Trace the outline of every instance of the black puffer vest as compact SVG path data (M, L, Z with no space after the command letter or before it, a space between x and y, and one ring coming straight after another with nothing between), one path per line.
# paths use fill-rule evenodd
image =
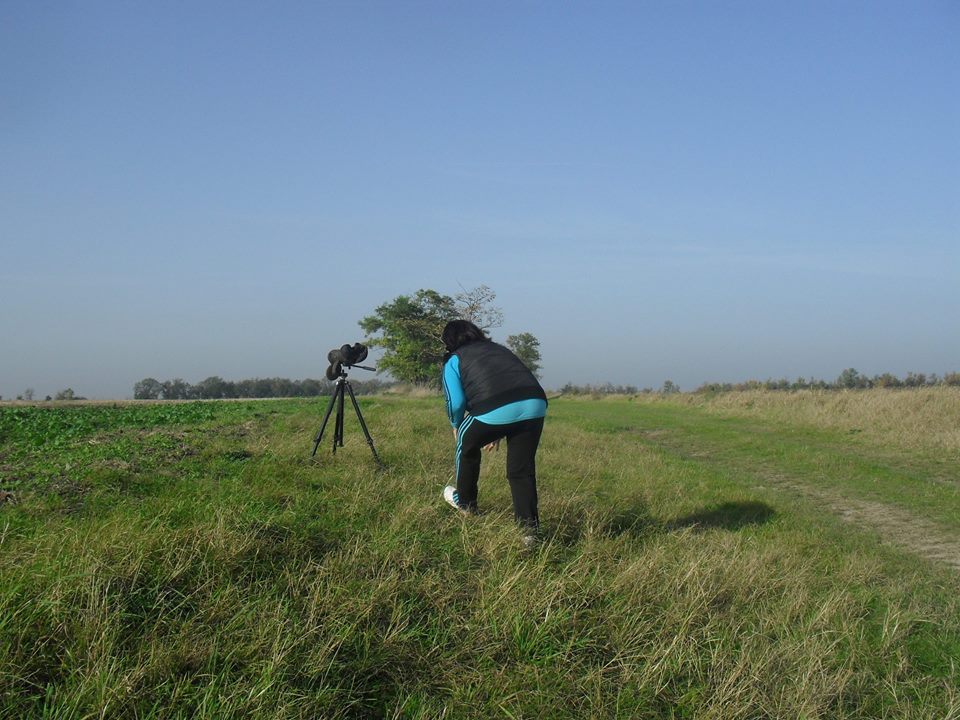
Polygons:
M515 354L505 347L490 341L476 341L460 347L454 354L458 356L461 381L467 401L467 408L472 415L480 415L512 402L531 399L546 399L545 392L535 377Z

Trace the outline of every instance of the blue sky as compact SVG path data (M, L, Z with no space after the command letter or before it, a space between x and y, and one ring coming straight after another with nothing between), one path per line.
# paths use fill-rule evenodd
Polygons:
M328 348L362 339L357 321L384 301L428 287L450 294L485 283L495 290L507 321L494 338L529 330L542 342L545 385L604 381L658 387L668 378L689 390L702 382L803 375L832 379L848 366L867 373L959 370L960 366L960 7L956 2L663 2L49 3L6 1L0 6L0 395L8 398L31 386L41 396L69 386L88 397L126 397L139 378L321 377Z

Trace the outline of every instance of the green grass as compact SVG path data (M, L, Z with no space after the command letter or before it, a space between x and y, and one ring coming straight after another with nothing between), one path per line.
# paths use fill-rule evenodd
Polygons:
M825 487L841 496L893 502L950 526L960 538L960 470L955 463L944 468L940 462L942 453L919 456L908 449L862 442L857 433L769 420L763 417L707 414L689 406L654 403L643 404L642 411L624 415L622 403L592 402L577 411L591 429L626 434L649 433L649 442L679 457L692 457L743 475L752 475L759 483L770 477L797 479L814 487Z
M439 499L451 471L452 442L440 399L362 398L363 412L388 471L379 475L352 412L346 416L346 445L333 456L326 437L314 461L309 455L325 401L275 401L68 407L0 407L0 488L16 492L18 503L0 506L0 718L598 717L613 718L960 718L960 585L956 571L888 540L870 523L848 522L821 502L824 496L887 504L897 512L932 518L947 532L956 531L956 475L935 455L873 443L835 428L663 400L553 400L538 461L544 544L527 554L512 523L503 452L485 458L479 518L460 518Z

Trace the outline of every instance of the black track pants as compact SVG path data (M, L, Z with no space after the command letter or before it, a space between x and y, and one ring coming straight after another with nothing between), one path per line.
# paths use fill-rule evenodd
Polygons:
M475 508L477 503L478 481L481 463L481 453L483 446L503 438L507 439L507 478L510 485L516 519L521 523L535 527L538 523L538 503L537 498L535 458L544 423L543 417L502 425L490 425L468 416L459 428L456 456L456 483L459 502L462 506Z

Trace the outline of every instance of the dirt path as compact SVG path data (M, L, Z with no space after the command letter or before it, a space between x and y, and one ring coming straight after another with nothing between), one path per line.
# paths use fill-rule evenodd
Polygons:
M805 482L797 474L786 474L775 462L752 459L749 463L715 454L717 448L703 438L678 437L675 430L653 429L642 432L647 442L669 453L699 462L723 466L754 476L760 489L770 486L785 490L802 497L848 522L875 531L885 544L904 550L924 559L948 566L960 572L960 539L957 532L906 508L872 499L852 498L824 487Z
M960 540L947 529L908 510L876 501L844 497L824 489L811 487L791 478L769 475L765 477L772 486L786 489L802 496L838 515L844 520L876 531L883 542L891 546L906 550L924 559L944 564L960 572Z

